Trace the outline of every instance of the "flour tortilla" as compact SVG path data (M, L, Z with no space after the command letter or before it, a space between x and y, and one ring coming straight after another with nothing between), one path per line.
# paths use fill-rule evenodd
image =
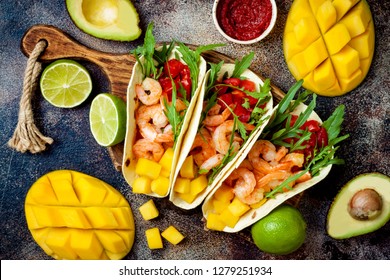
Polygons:
M234 228L226 226L223 230L225 232L237 232L253 224L270 213L273 209L287 200L313 186L325 178L329 173L331 169L332 165L328 165L320 170L319 174L308 181L296 184L293 189L286 192L276 194L274 198L269 198L263 205L256 209L252 209L245 213L240 219L237 223ZM223 182L235 168L237 168L246 157L247 156L242 156L236 163L234 168L225 173L225 176L219 181L217 186L213 190L207 197L203 205L202 206L202 210L204 218L207 218L208 213L213 210L212 198L216 190L221 186ZM301 104L294 110L293 114L298 114L304 111L308 107L304 104ZM308 120L316 120L322 125L322 121L317 114L313 111L311 115L309 116ZM273 111L274 113L277 109L277 105Z
M131 186L134 182L134 181L138 176L135 172L135 168L137 160L133 153L132 147L135 142L137 131L135 116L135 112L139 105L139 102L135 92L135 84L141 84L145 77L143 76L142 67L138 62L136 62L133 69L127 92L127 130L124 145L124 154L122 166L122 173L127 183ZM177 140L172 163L172 169L170 175L170 186L167 193L163 196L153 193L147 195L155 197L165 197L169 194L172 183L174 171L176 167L176 163L178 159L185 134L189 126L191 119L201 88L206 71L207 65L205 60L201 57L200 60L198 82L197 88L193 95L187 110L179 136ZM174 58L178 55L181 56L177 46L173 50L169 58L170 59ZM145 58L141 57L139 61L143 62ZM185 64L183 60L180 61Z
M205 198L217 185L219 181L223 178L225 173L234 167L237 160L246 155L246 151L249 151L251 147L269 121L272 112L273 104L273 100L271 92L269 92L270 99L266 105L266 114L261 118L264 120L263 124L254 131L252 133L244 145L240 149L236 156L219 172L212 184L208 185L205 190L198 195L192 203L189 203L183 200L171 189L170 200L177 206L183 209L193 209L202 203ZM198 130L200 118L202 112L205 92L205 88L207 84L210 73L210 69L206 74L191 122L182 147L175 171L172 183L174 185L179 173L180 169L189 153ZM259 90L259 85L263 85L264 83L262 79L248 68L241 76L256 83L256 90ZM235 66L234 64L224 64L219 72L217 80L221 80L222 76L227 72L229 78L232 74Z

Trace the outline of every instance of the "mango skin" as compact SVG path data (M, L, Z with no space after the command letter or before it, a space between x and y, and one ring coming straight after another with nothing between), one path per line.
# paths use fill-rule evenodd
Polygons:
M115 188L97 178L72 170L57 170L48 173L39 178L30 188L25 199L25 213L28 227L34 239L43 250L50 256L56 259L121 259L129 253L134 243L135 226L132 211L128 202Z
M369 70L373 57L375 45L375 33L373 20L368 3L364 0L295 0L290 9L286 23L283 40L283 51L288 68L296 80L304 79L303 87L323 96L338 96L346 94L356 88L365 78Z

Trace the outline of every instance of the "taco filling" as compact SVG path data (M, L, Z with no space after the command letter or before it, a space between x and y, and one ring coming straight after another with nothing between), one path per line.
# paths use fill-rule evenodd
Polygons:
M275 109L273 116L259 138L251 148L246 158L242 159L240 165L225 178L218 188L206 202L203 209L207 218L207 228L216 230L237 231L255 222L285 200L311 186L327 175L332 164L342 164L344 161L335 157L335 152L339 148L335 145L349 136L339 136L340 128L344 114L344 109L342 105L337 108L329 119L323 123L315 113L316 95L312 95L312 100L308 106L302 104L312 92L306 91L299 95L296 100L292 100L302 82L298 82ZM272 201L269 205L267 201Z
M228 164L234 160L251 138L265 122L267 120L266 113L271 110L272 106L269 80L262 82L258 77L254 80L252 76L248 75L248 68L255 54L251 53L235 64L210 64L211 68L206 76L205 85L204 99L200 100L201 111L197 125L196 135L191 143L186 143L188 152L183 163L179 165L179 169L171 197L175 204L181 205L185 203L187 208L200 196L206 197L207 188L212 186L217 177ZM200 200L191 206L200 205Z
M182 140L188 126L206 70L206 63L200 55L202 51L212 49L219 45L212 45L204 46L200 49L191 50L181 42L172 42L168 45L164 44L160 47L156 47L152 32L153 24L149 24L145 36L144 45L137 48L134 52L137 62L134 68L132 79L130 83L128 101L130 105L128 110L129 116L129 129L126 145L127 158L125 164L125 177L133 189L133 193L140 193L162 197L168 195L170 186L170 175L173 171Z

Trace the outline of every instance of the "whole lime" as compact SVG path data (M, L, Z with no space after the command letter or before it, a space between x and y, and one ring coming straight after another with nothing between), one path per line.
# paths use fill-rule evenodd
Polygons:
M284 204L277 207L266 216L254 224L251 229L252 238L259 249L265 252L273 254L284 255L294 252L304 243L306 236L306 223L301 213L294 207L287 204Z

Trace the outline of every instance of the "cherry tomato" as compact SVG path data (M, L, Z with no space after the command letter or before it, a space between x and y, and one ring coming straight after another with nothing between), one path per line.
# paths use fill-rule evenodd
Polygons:
M217 85L215 87L215 92L217 92L218 96L221 95L225 94L229 88L226 86L225 86L221 83L217 83Z
M236 87L239 87L241 82L242 81L238 78L230 78L223 80L223 82L221 83L229 85Z
M233 98L232 94L228 93L229 94L224 94L218 97L218 101L217 101L219 105L220 105L222 110L226 109L226 106L231 106L229 105L233 104Z
M319 147L324 147L328 145L328 135L326 129L324 127L320 127L320 129L317 133L317 142Z
M244 123L246 123L248 122L250 118L251 112L243 107L240 103L237 103L233 111L239 118L240 121Z
M187 94L187 100L190 98L191 94L192 86L192 82L191 78L190 71L189 67L186 65L185 64L183 68L180 72L180 80L181 84L185 90Z
M184 65L183 63L176 59L170 59L169 61L164 64L164 71L165 75L170 76L174 79L178 76L182 69L183 69Z
M319 121L313 120L309 120L307 121L300 127L302 130L306 130L306 129L310 132L316 132L320 130L320 126L318 122Z
M240 83L239 87L244 89L245 90L252 92L254 92L256 90L256 86L254 82L249 80L241 80Z

